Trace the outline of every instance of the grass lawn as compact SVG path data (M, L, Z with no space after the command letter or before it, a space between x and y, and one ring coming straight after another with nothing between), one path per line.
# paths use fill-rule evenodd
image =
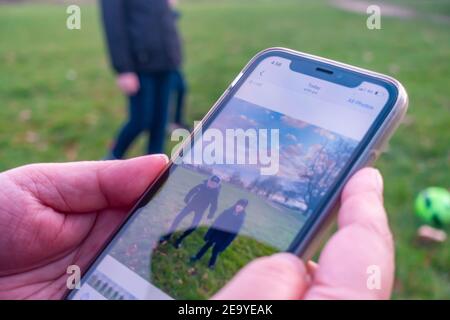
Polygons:
M153 284L176 299L205 299L212 296L222 287L227 283L227 280L250 261L256 257L274 254L276 251L272 247L263 245L249 237L243 236L238 236L228 249L219 255L215 268L211 270L207 267L211 254L211 249L198 261L194 263L189 262L190 257L196 254L200 248L204 245L203 236L208 230L205 228L200 228L183 242L183 247L177 250L170 244L166 244L161 246L153 253L151 266L152 274L151 280Z
M450 96L450 25L425 18L406 19L382 18L382 30L369 31L365 26L367 17L331 8L324 1L262 0L241 1L235 0L224 1L189 0L181 2L182 16L180 24L184 38L186 59L185 69L190 86L188 109L189 121L200 119L247 61L258 51L267 47L284 46L342 61L393 75L403 82L409 92L411 101L409 114L390 144L389 151L376 163L385 176L385 200L396 241L397 259L395 298L450 298L450 250L449 239L444 245L424 247L414 242L416 230L420 223L413 214L413 200L418 191L429 185L449 187L450 175ZM18 6L0 6L0 171L30 162L98 159L102 157L125 116L124 99L117 90L105 56L97 9L92 5L82 5L82 31L68 31L65 27L65 6L25 4ZM429 0L411 6L434 13L434 4L438 3L442 14L449 11L450 4ZM141 154L144 145L141 139L132 150L131 155ZM409 1L395 1L408 6Z
M153 252L151 249L161 236L165 234L175 217L185 206L183 199L190 189L206 180L209 176L179 166L173 173L165 186L131 223L128 229L113 247L112 256L129 267L144 278L149 280L174 298L193 299L208 298L217 291L242 267L255 258L287 249L304 222L303 215L289 209L276 209L263 199L245 190L222 181L217 210L212 221L205 219L209 211L207 209L201 222L201 227L186 238L181 247L177 251L171 244L180 234L175 234L171 242L158 246ZM211 250L198 262L194 265L189 264L189 259L205 244L203 237L210 224L225 210L229 208L242 198L248 199L245 221L238 236L225 251L220 254L214 270L208 270L207 265ZM184 231L189 227L193 217L192 213L181 222L177 230Z

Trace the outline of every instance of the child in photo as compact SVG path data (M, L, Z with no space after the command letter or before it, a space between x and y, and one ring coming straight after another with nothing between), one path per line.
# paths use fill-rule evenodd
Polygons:
M225 250L231 244L238 234L245 220L246 214L245 210L248 204L248 199L240 199L231 207L220 214L206 233L204 238L205 242L204 246L199 250L197 254L190 258L191 262L194 262L202 258L205 253L212 247L212 253L208 265L209 269L213 269L216 263L219 254Z

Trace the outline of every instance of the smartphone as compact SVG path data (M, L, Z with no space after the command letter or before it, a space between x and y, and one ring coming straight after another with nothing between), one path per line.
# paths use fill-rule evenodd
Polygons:
M402 85L390 77L326 59L282 48L272 48L260 52L248 63L190 135L182 131L175 133L175 137L183 140L165 170L143 195L120 227L111 237L83 275L79 287L68 292L67 299L207 299L223 287L238 270L255 258L281 251L293 252L304 259L310 258L318 247L322 235L333 219L342 188L355 171L372 163L378 156L407 109L407 95Z

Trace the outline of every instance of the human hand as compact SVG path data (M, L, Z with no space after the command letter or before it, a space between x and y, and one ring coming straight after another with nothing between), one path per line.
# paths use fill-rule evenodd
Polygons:
M129 95L130 96L135 94L139 91L140 87L140 83L137 74L136 74L132 72L126 72L128 73L123 73L118 75L117 78L117 84L120 89L125 95Z
M168 0L169 6L172 7L172 8L177 6L178 4L178 0Z
M0 299L61 299L66 289L66 270L69 265L78 265L83 271L111 234L122 222L130 208L167 163L167 156L155 155L124 161L87 162L60 164L42 164L30 165L0 173Z
M320 255L318 265L310 262L306 265L294 255L286 253L281 253L268 257L260 258L252 262L243 269L220 291L215 295L213 299L386 299L390 297L394 279L394 248L392 238L383 204L383 184L381 175L377 170L370 168L365 168L356 173L350 180L345 187L341 197L341 206L338 216L338 230L327 243ZM371 289L367 286L369 265L379 267L380 283L380 289Z

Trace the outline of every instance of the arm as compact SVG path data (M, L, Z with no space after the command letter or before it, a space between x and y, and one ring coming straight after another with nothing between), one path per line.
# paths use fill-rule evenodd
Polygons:
M126 22L124 5L126 0L100 0L104 28L109 51L112 65L117 73L121 73L134 72L134 68L133 63L128 35L126 31Z
M219 192L220 189L216 189L218 190L214 193L214 195L211 200L210 208L208 216L208 219L212 219L213 218L215 213L217 209L217 205Z
M187 194L184 199L184 202L187 203L189 202L196 193L198 193L199 190L201 186L201 185L202 184L198 185L192 188Z

